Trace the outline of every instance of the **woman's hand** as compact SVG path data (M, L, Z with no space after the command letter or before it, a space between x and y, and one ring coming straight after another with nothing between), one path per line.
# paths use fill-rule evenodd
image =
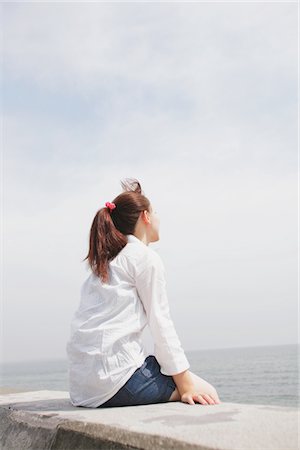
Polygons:
M178 374L172 375L176 385L181 401L182 402L191 404L195 404L195 401L204 405L211 404L219 404L221 403L219 399L218 394L216 390L212 385L189 370L186 370Z
M194 389L186 392L181 396L181 402L187 403L190 404L195 404L195 402L197 402L204 405L210 404L211 405L215 404L219 404L221 403L218 396L217 392L213 387L210 393L208 393L204 391L199 392Z

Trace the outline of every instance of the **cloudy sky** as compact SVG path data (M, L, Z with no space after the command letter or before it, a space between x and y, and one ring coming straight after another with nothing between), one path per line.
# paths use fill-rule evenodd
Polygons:
M34 3L2 3L3 39L3 240L2 361L64 358L71 317L79 303L80 287L90 272L83 258L87 255L89 229L96 211L121 192L121 179L135 177L161 217L160 241L150 244L161 256L165 265L171 314L184 349L191 350L297 343L297 2L206 2Z

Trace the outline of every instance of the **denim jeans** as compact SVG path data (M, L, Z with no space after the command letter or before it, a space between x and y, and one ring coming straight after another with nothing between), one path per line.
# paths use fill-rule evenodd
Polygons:
M98 407L129 406L145 404L149 404L167 402L169 399L176 386L172 376L165 375L160 372L160 366L154 355L149 355L145 360L142 366L138 368L124 385L116 394L107 401Z

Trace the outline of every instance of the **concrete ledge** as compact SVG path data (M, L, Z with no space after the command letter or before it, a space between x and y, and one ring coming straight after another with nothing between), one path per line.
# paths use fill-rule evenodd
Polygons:
M152 405L143 405L101 409L73 407L69 400L68 392L59 391L33 391L35 392L13 393L0 396L0 441L2 450L53 449L65 450L116 449L142 449L153 450L157 449L234 450L298 450L298 431L299 410L294 408L230 403L222 403L218 405L190 405L179 402L170 402Z

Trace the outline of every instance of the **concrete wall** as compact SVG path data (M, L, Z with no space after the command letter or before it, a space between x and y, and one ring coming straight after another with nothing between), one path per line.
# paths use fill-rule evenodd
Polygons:
M156 404L98 409L75 407L70 403L68 393L59 391L35 391L0 395L0 448L4 450L51 449L75 450L80 449L146 449L153 450L157 449L238 450L299 450L298 429L299 410L293 408L262 405L250 405L234 403L222 403L218 405L190 405L179 402L171 402Z

